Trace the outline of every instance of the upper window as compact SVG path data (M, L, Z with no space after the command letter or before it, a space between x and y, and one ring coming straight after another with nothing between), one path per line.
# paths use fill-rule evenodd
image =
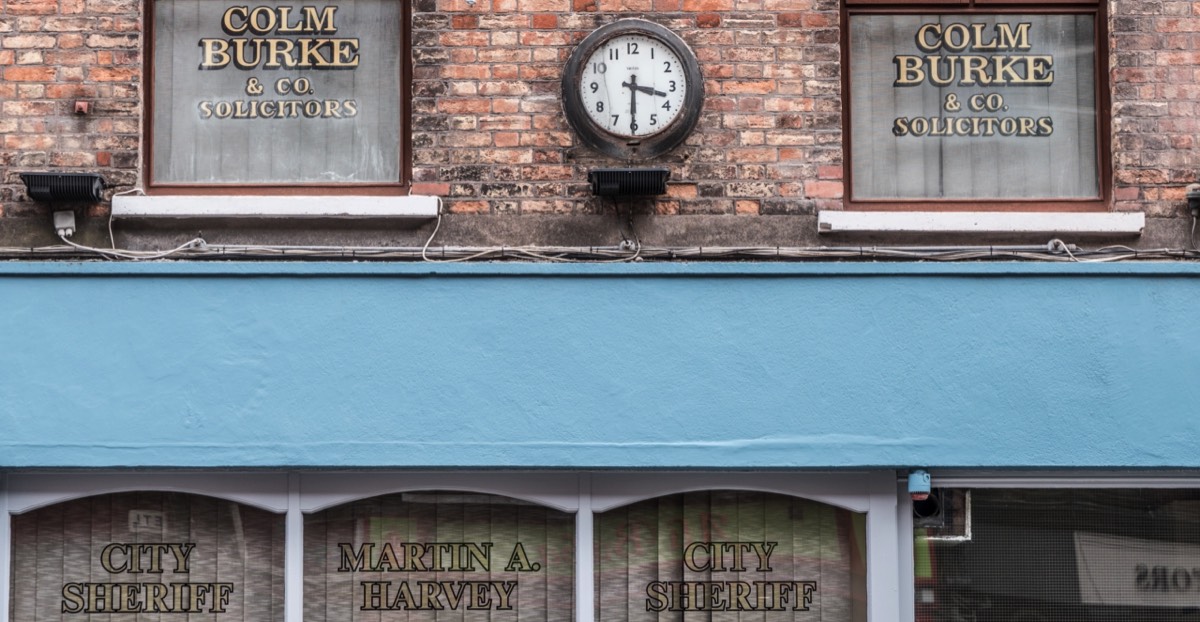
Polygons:
M881 206L920 202L923 208L939 203L947 207L977 207L982 203L1088 207L1102 207L1106 200L1103 100L1102 3L1012 6L981 0L969 3L937 3L888 8L872 0L849 0L847 15L850 193L852 203Z
M331 0L327 2L238 2L231 0L155 0L148 3L152 28L152 92L148 179L151 188L320 185L398 186L405 179L405 85L408 75L407 0Z

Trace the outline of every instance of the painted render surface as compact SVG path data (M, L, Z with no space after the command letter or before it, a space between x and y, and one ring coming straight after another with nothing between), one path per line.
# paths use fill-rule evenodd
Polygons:
M0 337L0 467L212 466L367 467L707 467L711 468L913 466L1080 467L1198 467L1200 360L1200 266L1182 263L1101 265L1003 264L674 264L616 265L480 264L476 265L180 263L0 263L0 295L8 322Z

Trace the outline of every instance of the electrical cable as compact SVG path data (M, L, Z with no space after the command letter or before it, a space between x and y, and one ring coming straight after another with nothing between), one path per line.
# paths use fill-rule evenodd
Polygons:
M107 226L111 249L116 250L115 239L112 226L114 214L110 204L109 214L107 222ZM114 193L113 197L127 195L135 193L142 196L147 195L141 187L135 187L122 192Z
M78 244L69 240L66 236L60 235L62 241L74 248L99 254L109 259L116 258L135 260L150 260L166 258L181 252L198 246L203 247L207 243L201 238L195 238L173 249L159 252L155 252L101 249Z

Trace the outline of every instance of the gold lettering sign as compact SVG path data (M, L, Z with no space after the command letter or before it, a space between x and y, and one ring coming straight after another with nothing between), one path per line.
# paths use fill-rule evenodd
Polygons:
M894 56L895 78L893 86L897 88L928 86L936 87L997 88L1026 86L1047 87L1054 83L1053 55L1020 53L1033 50L1030 22L956 23L926 23L917 28L914 39L917 50L925 54L899 54ZM941 114L930 116L898 117L893 120L892 131L896 137L995 137L1050 137L1055 127L1050 116L1006 116L1009 109L1002 92L972 93L963 102L957 92L942 96Z

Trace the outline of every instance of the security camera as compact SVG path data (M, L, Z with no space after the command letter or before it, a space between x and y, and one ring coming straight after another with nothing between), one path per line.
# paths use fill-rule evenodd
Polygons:
M908 489L910 496L913 501L923 501L929 498L931 491L931 476L927 471L919 469L909 473L908 482Z

